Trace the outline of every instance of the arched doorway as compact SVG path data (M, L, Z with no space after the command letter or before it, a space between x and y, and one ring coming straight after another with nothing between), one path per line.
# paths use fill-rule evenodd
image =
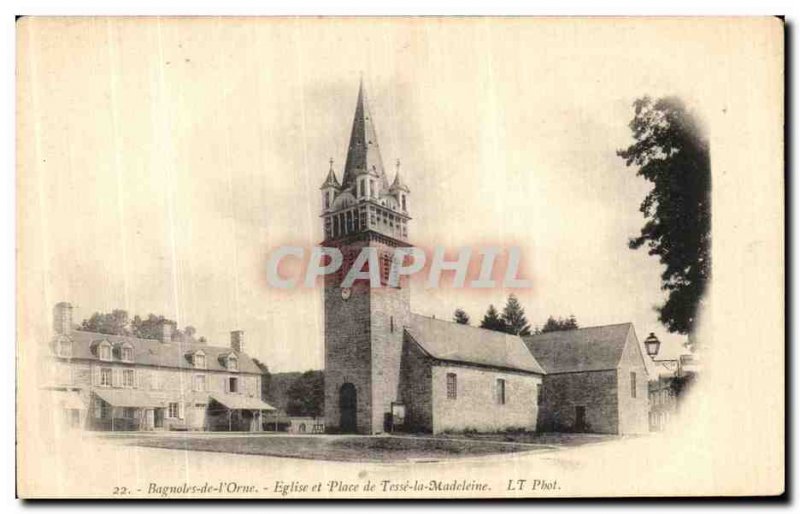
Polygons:
M351 383L346 383L341 386L339 396L340 422L339 427L342 432L347 433L355 433L357 425L356 421L357 411L357 396L356 387Z

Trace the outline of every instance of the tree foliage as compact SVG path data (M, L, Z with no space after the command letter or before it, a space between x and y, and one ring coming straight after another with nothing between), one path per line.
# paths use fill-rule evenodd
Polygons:
M114 309L109 313L94 312L88 319L84 319L80 326L81 330L101 333L111 335L131 335L130 321L127 311L118 309Z
M629 167L635 167L638 175L652 183L653 187L639 207L646 221L639 235L629 240L629 247L634 250L646 245L650 255L657 256L665 268L661 276L663 288L668 294L666 302L657 308L660 320L670 332L687 333L693 331L698 307L706 288L710 273L710 192L711 178L708 141L699 123L680 99L671 96L654 101L648 96L634 101L634 117L629 125L635 143L617 152Z
M571 315L566 318L549 316L546 322L539 332L540 333L571 330L579 328L575 315Z
M525 315L524 309L516 297L513 293L508 296L506 304L503 311L502 318L504 329L509 334L525 336L531 334L530 326Z
M470 325L470 317L463 309L459 308L455 310L453 320L457 323L465 325Z
M505 324L501 317L499 313L494 306L495 305L490 305L480 324L480 327L486 329L503 332L505 332Z
M324 411L324 376L322 371L314 370L308 370L293 382L287 392L288 399L287 404L286 411L289 416L304 416L317 417L322 415Z
M80 330L112 335L132 336L145 339L159 339L162 334L162 323L170 323L173 328L172 340L191 343L205 342L205 337L195 338L197 332L194 326L187 326L182 330L178 329L175 321L167 318L162 315L150 314L145 318L136 315L131 319L127 311L119 309L114 309L109 313L95 312L89 318L81 321Z

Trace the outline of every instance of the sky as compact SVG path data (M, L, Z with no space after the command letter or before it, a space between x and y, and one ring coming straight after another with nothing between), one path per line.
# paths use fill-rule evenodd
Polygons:
M534 287L516 291L532 326L542 325L549 316L575 315L581 327L632 321L640 342L652 331L663 341L661 358L678 356L684 337L667 333L654 310L663 300L658 259L626 245L644 223L638 207L650 187L614 153L631 143L632 102L639 96L678 95L701 116L715 94L712 85L686 79L717 63L721 50L674 20L666 27L586 21L580 26L549 21L454 19L396 20L136 19L26 19L19 29L18 289L31 309L21 319L49 324L52 305L62 300L74 304L76 322L96 312L122 308L133 314L157 313L194 327L212 343L228 345L230 330L244 329L249 353L277 372L320 368L323 363L322 295L319 289L274 290L265 281L268 252L287 243L309 248L322 240L320 187L331 159L341 180L359 80L362 75L386 168L392 172L397 158L410 190L410 241L421 248L494 245L521 247L523 271ZM428 289L416 282L411 291L412 311L447 319L460 307L477 323L490 303L501 309L510 290ZM652 49L673 43L676 52L653 59Z

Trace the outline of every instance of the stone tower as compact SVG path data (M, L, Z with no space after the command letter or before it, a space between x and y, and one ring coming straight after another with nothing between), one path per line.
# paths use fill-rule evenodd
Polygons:
M362 81L360 85L345 166L340 184L333 168L333 161L321 189L325 240L321 246L339 248L344 256L340 273L326 277L324 297L325 323L325 425L332 431L372 434L385 431L390 424L392 403L399 400L398 386L404 326L409 318L409 294L407 284L402 281L398 288L386 285L395 248L408 246L408 189L400 178L399 161L393 182L389 182L381 158L373 119L370 114ZM351 288L342 287L341 283L361 250L366 247L374 248L379 258L382 288L371 288L368 281L356 281Z

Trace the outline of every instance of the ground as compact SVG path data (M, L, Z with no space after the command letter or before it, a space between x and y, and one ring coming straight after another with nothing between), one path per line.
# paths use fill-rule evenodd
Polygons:
M129 445L156 448L189 450L321 460L367 462L437 461L457 458L486 456L513 453L537 453L557 450L563 447L583 445L611 440L619 437L588 434L544 434L518 433L421 436L395 436L391 435L373 436L316 435L308 436L272 434L190 433L173 433L156 434L127 433L105 437Z

